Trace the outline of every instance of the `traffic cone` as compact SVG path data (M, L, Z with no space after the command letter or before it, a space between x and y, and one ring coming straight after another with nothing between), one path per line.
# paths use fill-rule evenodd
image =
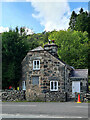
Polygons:
M77 103L81 103L80 98L80 94L78 94L78 99Z

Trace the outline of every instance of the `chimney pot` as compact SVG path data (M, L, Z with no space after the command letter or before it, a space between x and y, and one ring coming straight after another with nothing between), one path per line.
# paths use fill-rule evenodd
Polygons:
M53 55L57 57L58 55L57 54L57 50L58 46L53 42L56 40L52 40L52 44L50 44L51 39L50 41L49 39L49 43L45 45L44 46L45 51L46 50Z

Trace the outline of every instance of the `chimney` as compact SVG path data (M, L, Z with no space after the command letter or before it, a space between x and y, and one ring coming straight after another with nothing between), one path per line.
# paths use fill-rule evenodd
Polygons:
M50 41L52 40L49 40L49 43L45 45L44 44L44 49L56 57L59 56L57 54L57 50L58 46L54 43L54 41L53 39L51 44Z

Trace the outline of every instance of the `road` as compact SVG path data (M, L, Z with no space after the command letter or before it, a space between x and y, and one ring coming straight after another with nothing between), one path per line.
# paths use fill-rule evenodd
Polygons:
M88 104L86 103L77 103L71 102L73 103L67 102L62 102L64 103L56 102L46 102L48 103L40 102L3 102L2 105L2 118L79 118L77 119L82 118L88 118Z

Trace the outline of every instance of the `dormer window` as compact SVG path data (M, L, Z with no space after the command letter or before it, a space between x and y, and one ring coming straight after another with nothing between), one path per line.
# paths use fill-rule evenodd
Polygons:
M40 60L33 60L33 70L39 70L40 68Z

